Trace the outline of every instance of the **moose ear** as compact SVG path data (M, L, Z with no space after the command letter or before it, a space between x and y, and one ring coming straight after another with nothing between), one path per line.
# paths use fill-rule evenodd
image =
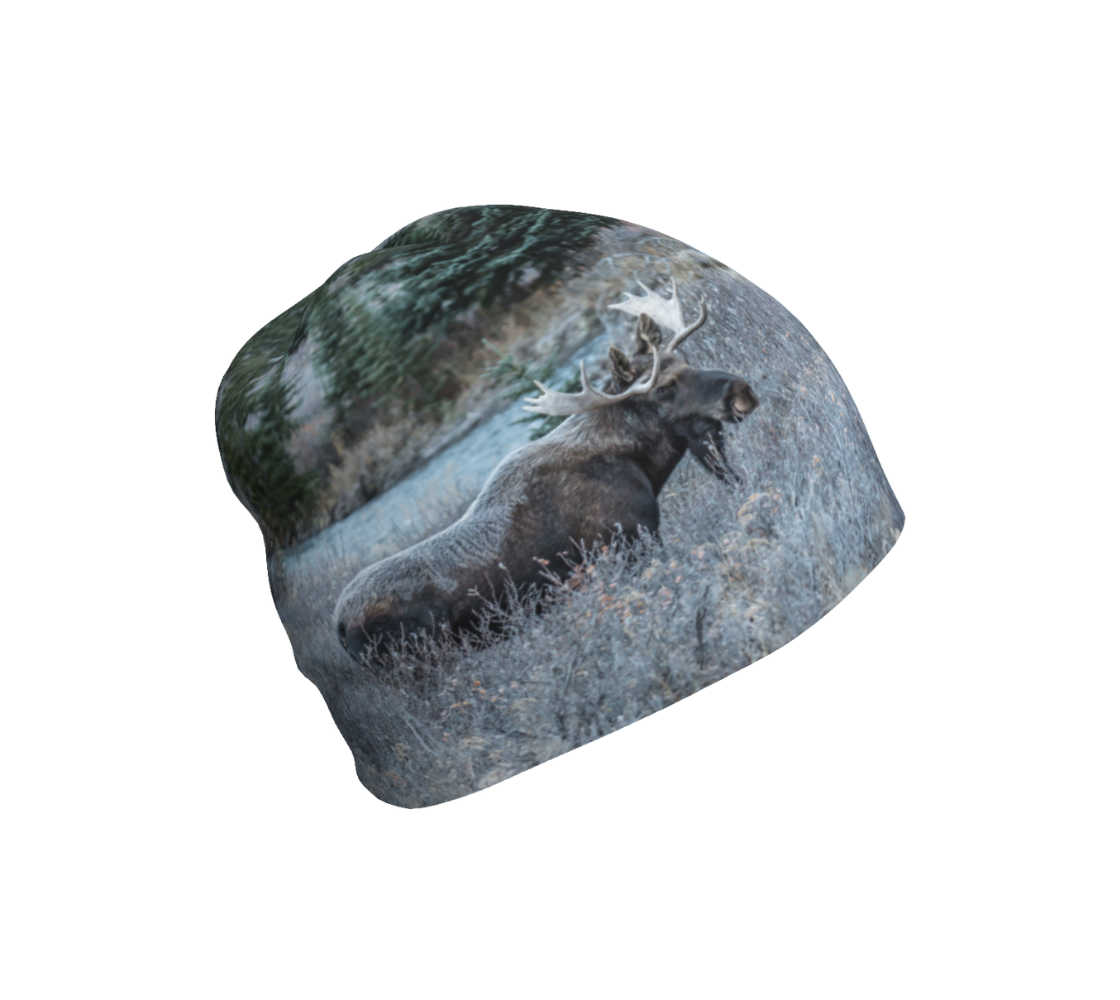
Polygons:
M632 382L637 374L626 355L616 347L611 346L609 354L612 373L621 386L625 386Z
M660 348L662 344L662 331L649 315L642 313L639 318L635 338L635 354L649 353L655 348Z

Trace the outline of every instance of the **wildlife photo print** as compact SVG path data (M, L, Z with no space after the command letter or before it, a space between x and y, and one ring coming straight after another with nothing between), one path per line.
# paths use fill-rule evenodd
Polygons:
M809 332L779 303L725 265L661 233L604 216L512 206L488 206L441 211L405 227L371 252L356 258L247 341L221 382L216 409L218 442L228 481L264 533L271 591L301 672L318 687L354 756L358 778L374 796L407 808L435 804L479 790L645 717L768 655L828 613L878 564L898 538L905 520L845 384Z

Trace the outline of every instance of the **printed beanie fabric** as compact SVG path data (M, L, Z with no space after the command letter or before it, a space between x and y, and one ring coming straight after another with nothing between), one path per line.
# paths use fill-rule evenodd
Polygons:
M361 783L386 802L415 808L477 791L646 716L775 651L829 612L880 562L899 536L905 520L843 381L811 335L783 306L726 266L681 242L633 224L595 215L511 206L451 209L421 219L340 268L325 283L255 334L238 353L218 388L217 441L228 481L263 531L272 593L300 669L319 689L351 749Z

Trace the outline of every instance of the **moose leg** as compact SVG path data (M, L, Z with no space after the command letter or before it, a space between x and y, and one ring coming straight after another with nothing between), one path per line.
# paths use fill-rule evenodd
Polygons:
M368 662L380 659L394 638L401 639L402 633L400 623L394 620L363 622L350 626L340 621L337 626L338 636L343 649L355 660L360 663Z
M378 664L392 645L417 634L434 634L448 621L447 608L442 604L431 602L423 602L410 606L398 614L381 614L369 616L357 621L338 620L337 633L343 649L359 663Z

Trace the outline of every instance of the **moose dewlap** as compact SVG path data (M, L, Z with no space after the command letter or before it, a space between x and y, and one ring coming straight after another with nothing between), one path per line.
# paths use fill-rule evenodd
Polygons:
M600 216L508 206L443 211L409 225L338 272L247 341L221 382L215 411L219 446L228 481L263 531L272 593L301 670L319 689L355 757L358 777L375 796L406 807L438 803L485 787L653 713L772 652L825 615L877 565L899 536L905 521L847 389L814 338L781 305L727 267L687 245L635 225Z

